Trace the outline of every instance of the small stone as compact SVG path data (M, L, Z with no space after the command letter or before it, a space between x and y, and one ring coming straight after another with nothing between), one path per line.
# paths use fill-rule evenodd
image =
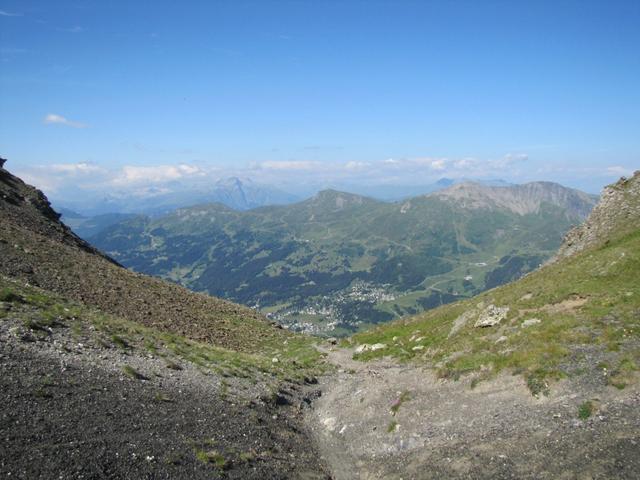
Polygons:
M335 430L337 421L335 417L329 417L322 420L322 424L325 426L328 431L332 432Z
M541 320L537 318L526 319L522 324L522 327L527 327L541 323Z
M278 363L279 361L280 360L276 357L273 357L272 359L272 363Z
M370 349L373 351L380 350L386 348L386 344L378 343L371 345Z

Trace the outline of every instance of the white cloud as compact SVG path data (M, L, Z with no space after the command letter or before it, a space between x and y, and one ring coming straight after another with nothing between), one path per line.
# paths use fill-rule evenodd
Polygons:
M127 166L109 169L89 162L79 162L77 163L55 163L47 165L40 165L24 168L17 172L26 181L48 192L54 193L72 190L99 191L114 193L116 189L132 192L133 190L152 193L156 194L163 191L169 191L166 187L171 181L206 181L214 176L215 168L204 170L197 166L188 164L148 166Z
M616 178L624 176L629 177L634 174L634 169L632 168L619 165L603 166L573 167L571 166L558 166L552 164L536 169L537 176L546 177L553 176L554 178L585 179L594 179L592 178L605 179Z
M86 128L88 125L78 122L72 121L60 115L50 113L45 116L43 120L43 124L57 124L69 126L75 128Z
M617 165L615 166L610 166L605 169L605 171L607 175L616 176L629 176L633 175L633 171L630 169Z
M417 167L422 168L426 167L428 169L437 171L441 171L447 169L448 159L444 158L420 157L410 158L398 163L401 163L407 166Z
M453 165L455 169L463 170L468 169L474 168L478 165L478 160L472 157L467 157L454 161Z
M109 177L110 173L108 170L94 164L86 162L80 162L78 163L62 163L46 165L40 165L23 168L16 172L24 181L48 192L57 192L72 187L80 187L85 184L93 187L102 185Z
M79 174L87 174L106 173L106 170L96 165L90 163L84 162L79 163L57 164L51 165L50 170L56 173L76 175Z
M368 162L354 161L348 161L344 166L345 170L352 171L361 171L366 169L372 166L372 164Z
M321 162L309 161L266 161L258 164L259 169L260 168L272 170L312 170L317 168L321 166Z
M0 16L11 17L19 17L24 15L21 13L12 13L2 10L0 10Z
M111 184L122 186L140 184L148 184L168 182L186 178L206 175L206 173L196 166L185 164L180 164L176 166L172 165L146 166L124 166L121 171L117 173Z
M383 176L393 174L398 175L406 182L414 181L419 177L423 182L427 178L436 179L444 176L454 178L492 178L496 176L510 176L518 174L517 167L519 163L526 161L529 157L524 153L509 153L497 159L481 159L473 157L454 158L438 157L413 157L398 159L390 158L371 164L372 170L376 167L378 176Z
M471 157L453 158L435 157L383 158L371 161L359 160L325 162L308 160L264 160L235 168L195 165L191 163L162 164L153 166L129 164L121 167L103 167L89 162L67 163L56 163L23 169L20 174L48 192L71 194L68 192L103 192L109 195L128 195L151 196L163 192L179 191L192 188L207 189L219 179L232 176L252 179L258 182L276 185L289 185L299 189L318 185L339 187L343 185L379 185L384 184L407 185L428 184L443 177L456 178L503 178L511 181L522 176L518 164L528 159L527 154L519 153L491 159ZM600 168L600 175L618 176L630 173L629 169L614 165ZM61 123L59 116L55 116L52 123Z
M492 162L492 166L499 168L504 168L528 160L528 155L524 153L509 153L500 159L494 160Z
M27 184L35 186L48 194L53 192L54 193L58 191L61 184L60 179L44 172L40 172L35 169L19 169L14 173L18 176Z
M446 163L445 159L436 159L438 160L433 160L430 165L432 169L440 171L445 169L446 167L445 163Z

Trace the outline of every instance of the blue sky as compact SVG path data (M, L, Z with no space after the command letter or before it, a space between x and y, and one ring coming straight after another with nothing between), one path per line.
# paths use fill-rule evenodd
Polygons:
M208 182L231 173L281 185L312 184L421 184L443 177L502 178L511 181L552 180L596 192L605 184L640 167L640 2L636 1L273 1L14 1L0 0L0 155L9 159L7 167L59 198L69 190L140 189L176 182Z

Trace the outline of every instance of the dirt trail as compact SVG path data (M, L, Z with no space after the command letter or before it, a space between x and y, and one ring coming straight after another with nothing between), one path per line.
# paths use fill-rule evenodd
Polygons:
M637 387L619 391L609 387L564 382L554 385L550 396L537 399L530 394L521 376L505 375L471 389L468 380L446 381L436 378L430 371L407 365L398 365L388 361L362 363L352 359L352 351L338 348L327 351L328 359L338 367L338 373L320 379L322 394L306 418L318 447L336 480L346 479L515 478L640 478L640 394ZM584 400L596 400L600 406L596 414L587 420L577 419L578 407Z

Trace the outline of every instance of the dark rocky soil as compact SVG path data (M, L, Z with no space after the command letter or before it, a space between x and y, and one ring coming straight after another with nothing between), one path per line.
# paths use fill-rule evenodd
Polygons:
M300 411L305 405L301 385L288 385L286 396L270 396L262 386L253 384L249 379L231 379L225 384L222 379L184 363L181 371L168 369L164 361L138 352L128 353L72 338L66 328L55 328L50 335L39 336L24 328L23 323L12 319L11 313L0 321L0 478L40 479L67 478L82 479L117 478L189 479L212 478L250 479L328 478L301 424ZM128 365L135 373L133 377L123 371Z

